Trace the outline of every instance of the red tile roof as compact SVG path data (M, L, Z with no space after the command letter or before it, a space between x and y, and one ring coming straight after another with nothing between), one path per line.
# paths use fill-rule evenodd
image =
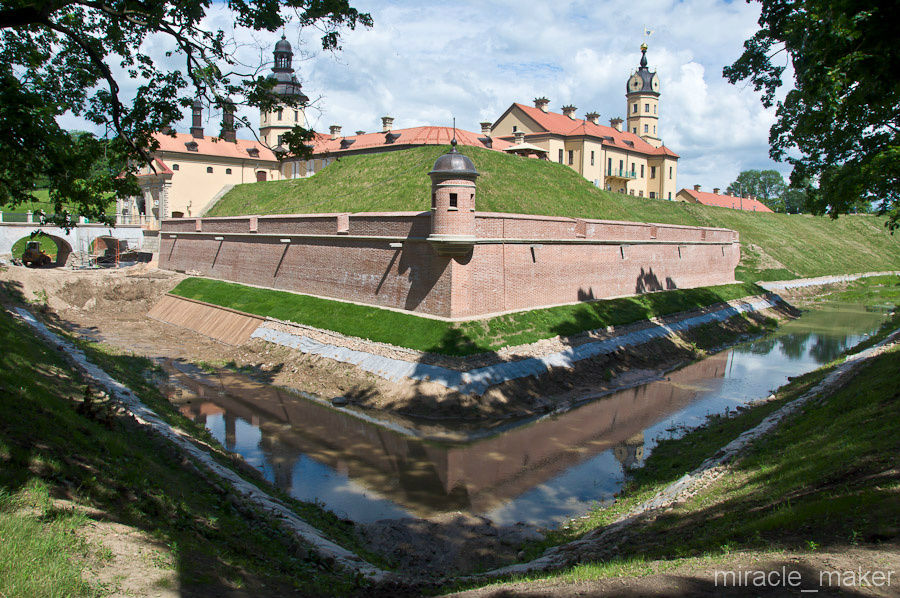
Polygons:
M402 129L395 129L390 132L393 140L389 141L386 132L377 132L346 136L331 139L330 135L317 134L313 147L313 155L326 154L334 154L355 151L362 149L399 147L429 145L449 145L454 133L453 127L423 126ZM461 146L488 147L479 139L486 138L482 134L456 129L457 142ZM492 149L500 151L514 144L502 139L493 138Z
M147 165L142 166L141 170L146 169L146 172L138 172L135 176L154 176L162 174L173 174L173 172L162 160L157 157L153 157L153 161L155 164L155 172Z
M772 213L773 211L761 202L755 199L732 196L699 191L684 188L678 193L685 192L700 204L747 211L765 212Z
M517 107L544 129L548 132L565 136L580 135L589 135L597 137L604 137L603 145L618 147L628 150L635 150L642 153L652 155L664 155L679 158L678 154L664 146L656 148L645 141L639 136L631 132L619 131L612 127L594 124L588 121L579 119L573 119L559 113L547 112L535 107L514 102L513 106Z
M159 151L171 152L205 156L211 156L242 159L257 159L267 161L278 161L274 153L264 145L256 141L238 139L236 142L229 142L220 138L207 136L200 138L194 138L191 134L176 133L174 137L163 133L157 133L153 136L159 143ZM188 151L186 143L197 142L197 151ZM258 156L252 156L247 150L258 150Z

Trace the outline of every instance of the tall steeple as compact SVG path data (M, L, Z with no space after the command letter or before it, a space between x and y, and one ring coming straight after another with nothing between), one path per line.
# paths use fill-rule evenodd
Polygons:
M260 119L260 140L265 144L273 149L282 145L281 136L296 126L307 127L307 122L303 106L309 99L301 90L301 85L294 72L292 47L283 34L281 39L276 43L273 54L274 58L271 79L275 79L274 93L282 98L290 98L301 104L293 107L284 102L268 112L261 112Z
M642 44L639 68L634 71L626 83L627 112L627 130L638 135L655 147L659 147L663 144L659 138L658 125L658 109L660 90L659 78L656 72L649 70L646 53L648 48L646 44Z

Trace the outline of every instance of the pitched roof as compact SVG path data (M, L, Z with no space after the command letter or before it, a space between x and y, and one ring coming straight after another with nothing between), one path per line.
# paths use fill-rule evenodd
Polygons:
M234 142L229 142L217 137L205 136L201 138L194 138L191 134L177 133L173 136L163 133L157 133L153 136L159 143L159 151L205 156L211 156L240 159L257 159L265 161L278 161L272 150L257 141L239 139ZM188 145L192 142L196 142L197 151L188 150ZM254 150L259 153L256 157L250 153Z
M386 148L428 145L449 145L454 133L453 127L419 126L405 129L395 129L389 132L378 132L339 137L333 140L329 135L317 134L313 142L313 154L333 154L382 147ZM486 136L456 128L455 134L459 146L488 147L482 139L487 139ZM502 139L493 138L491 149L502 150L514 144Z
M587 135L603 138L602 144L651 155L663 155L678 158L678 154L664 146L657 148L652 146L639 136L631 132L625 131L619 131L613 127L596 124L580 119L574 119L558 113L544 111L538 108L514 102L513 106L521 110L547 132L564 136Z
M772 213L773 211L764 204L756 199L711 193L684 188L678 192L684 192L694 199L696 202L707 205L747 211L765 212Z

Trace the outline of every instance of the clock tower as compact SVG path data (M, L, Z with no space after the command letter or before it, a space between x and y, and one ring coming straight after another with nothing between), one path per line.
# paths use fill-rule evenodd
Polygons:
M641 48L642 55L639 68L631 75L626 85L627 111L627 126L629 131L639 136L653 146L660 147L662 143L659 137L658 126L658 104L660 88L659 77L655 71L651 72L648 68L646 55L647 45L642 43Z

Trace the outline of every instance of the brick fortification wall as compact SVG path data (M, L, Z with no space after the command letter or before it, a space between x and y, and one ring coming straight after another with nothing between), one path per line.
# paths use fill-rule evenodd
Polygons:
M667 289L717 285L734 282L734 269L740 258L739 242L734 230L493 213L475 213L476 242L470 255L453 257L438 255L426 239L431 231L431 213L406 212L238 217L164 220L161 227L159 267L226 280L447 317L467 317Z

